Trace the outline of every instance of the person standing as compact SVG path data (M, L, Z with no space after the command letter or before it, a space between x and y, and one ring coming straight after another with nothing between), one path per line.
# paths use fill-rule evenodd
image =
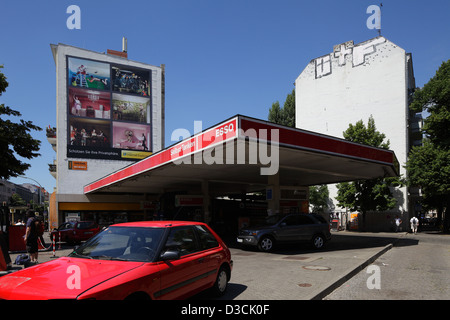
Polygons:
M27 215L26 231L24 239L26 245L26 249L30 256L31 263L38 263L38 233L39 221L35 218L35 214L32 210L28 210Z
M396 227L395 232L399 232L400 230L400 228L402 221L398 216L396 216L395 221L395 225Z
M419 221L417 218L418 217L412 216L414 217L410 219L411 229L414 234L418 233L417 232Z

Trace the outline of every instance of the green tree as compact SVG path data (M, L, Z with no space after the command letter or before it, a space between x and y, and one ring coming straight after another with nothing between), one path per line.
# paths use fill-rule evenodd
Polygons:
M273 103L271 108L269 111L268 120L272 122L290 127L295 127L295 89L293 89L291 93L287 95L283 108L280 107L280 103L277 101Z
M10 205L13 206L25 206L27 205L25 200L23 200L21 196L19 194L15 193L13 193L10 198L9 201Z
M408 183L412 186L419 186L422 191L422 206L424 210L436 209L438 214L438 222L443 225L444 232L449 232L449 215L448 210L450 203L450 149L438 147L429 140L425 140L423 146L413 147L409 155L409 158L405 166L408 173Z
M268 120L274 123L281 124L283 121L282 108L281 110L279 101L277 101L273 103L271 109L270 107L269 113Z
M411 186L420 186L423 195L422 204L425 209L437 209L439 223L441 223L444 231L449 233L450 229L450 214L449 210L450 202L450 102L450 60L443 62L433 78L420 89L415 90L410 108L416 112L426 111L430 114L424 121L423 132L426 136L423 146L413 147L409 154L409 158L405 167L408 173L408 184Z
M312 209L311 209L313 213L322 213L328 208L329 198L329 191L327 185L318 185L316 186L310 186L309 189L309 203L312 207Z
M370 116L368 121L367 128L362 120L358 121L355 125L349 123L349 128L343 132L343 136L346 140L358 143L385 149L389 149L390 142L388 139L385 143L384 140L386 138L385 134L378 132L376 128L375 122L372 115Z
M450 63L450 59L445 62L443 62L433 78L431 78L427 84L425 84L423 88L415 90L410 108L414 111L419 112L425 111L431 114L424 121L423 131L428 137L434 145L446 148L450 148Z
M364 228L366 215L367 211L386 211L394 208L397 202L392 193L391 188L401 186L400 178L375 178L375 179L361 180L341 183L337 185L338 193L336 199L338 202L338 206L361 212L362 216L362 227ZM381 133L376 130L375 122L372 116L368 120L367 128L364 124L362 120L358 121L355 125L350 124L348 129L342 134L346 140L385 149L389 149L389 140L385 142L385 134Z
M16 155L27 159L31 159L40 155L37 151L39 151L40 141L33 138L30 133L31 130L41 131L42 129L31 122L20 119L19 123L12 122L9 118L14 117L20 117L21 113L3 104L0 104L0 178L7 180L11 177L16 177L23 174L31 165L18 159ZM0 71L0 96L4 93L9 85L4 74ZM0 65L0 69L2 69L4 65Z

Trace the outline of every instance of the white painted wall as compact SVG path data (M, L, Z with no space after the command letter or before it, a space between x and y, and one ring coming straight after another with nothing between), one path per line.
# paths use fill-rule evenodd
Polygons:
M404 50L383 37L379 37L354 45L352 41L335 46L333 52L324 56L312 60L295 81L296 89L296 127L342 138L344 132L350 125L362 119L366 125L369 117L373 116L377 130L385 134L390 141L390 149L394 151L400 164L400 173L405 174L403 166L407 159L408 145L408 101L407 56ZM403 212L407 211L407 195L406 188L402 188L398 197L398 211ZM330 197L334 199L336 192L335 188L330 187Z

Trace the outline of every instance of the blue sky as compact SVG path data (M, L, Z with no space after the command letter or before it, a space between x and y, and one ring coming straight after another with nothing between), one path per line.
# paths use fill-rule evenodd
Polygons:
M120 0L71 1L57 0L25 1L1 0L0 5L0 63L9 83L7 90L0 98L1 102L22 113L22 117L43 128L56 125L56 74L50 44L62 43L103 53L108 49L121 50L122 37L128 37L128 59L156 65L166 64L166 146L171 145L170 136L176 128L184 128L193 133L194 121L202 120L204 129L236 114L266 119L272 103L279 100L281 104L294 87L293 83L311 59L330 53L335 45L352 40L357 43L376 37L378 33L365 27L370 14L365 13L369 5L379 5L380 1L368 0L315 1L289 0ZM382 10L382 35L412 54L417 87L422 86L431 78L442 63L450 58L450 0L413 1L409 0L384 0ZM48 166L57 156L47 141L45 131L32 133L41 143L41 157L29 161L33 166L25 175L36 180L51 193L57 181L49 174ZM73 3L81 8L81 30L69 30L65 24L70 15L65 11ZM11 180L17 183L34 182L21 178Z

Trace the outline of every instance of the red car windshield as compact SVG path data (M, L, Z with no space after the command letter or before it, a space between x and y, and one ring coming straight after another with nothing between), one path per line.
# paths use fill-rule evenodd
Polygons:
M110 227L95 236L73 251L69 256L91 259L127 261L137 261L148 262L153 261L157 250L164 234L164 228L139 227L121 227Z

